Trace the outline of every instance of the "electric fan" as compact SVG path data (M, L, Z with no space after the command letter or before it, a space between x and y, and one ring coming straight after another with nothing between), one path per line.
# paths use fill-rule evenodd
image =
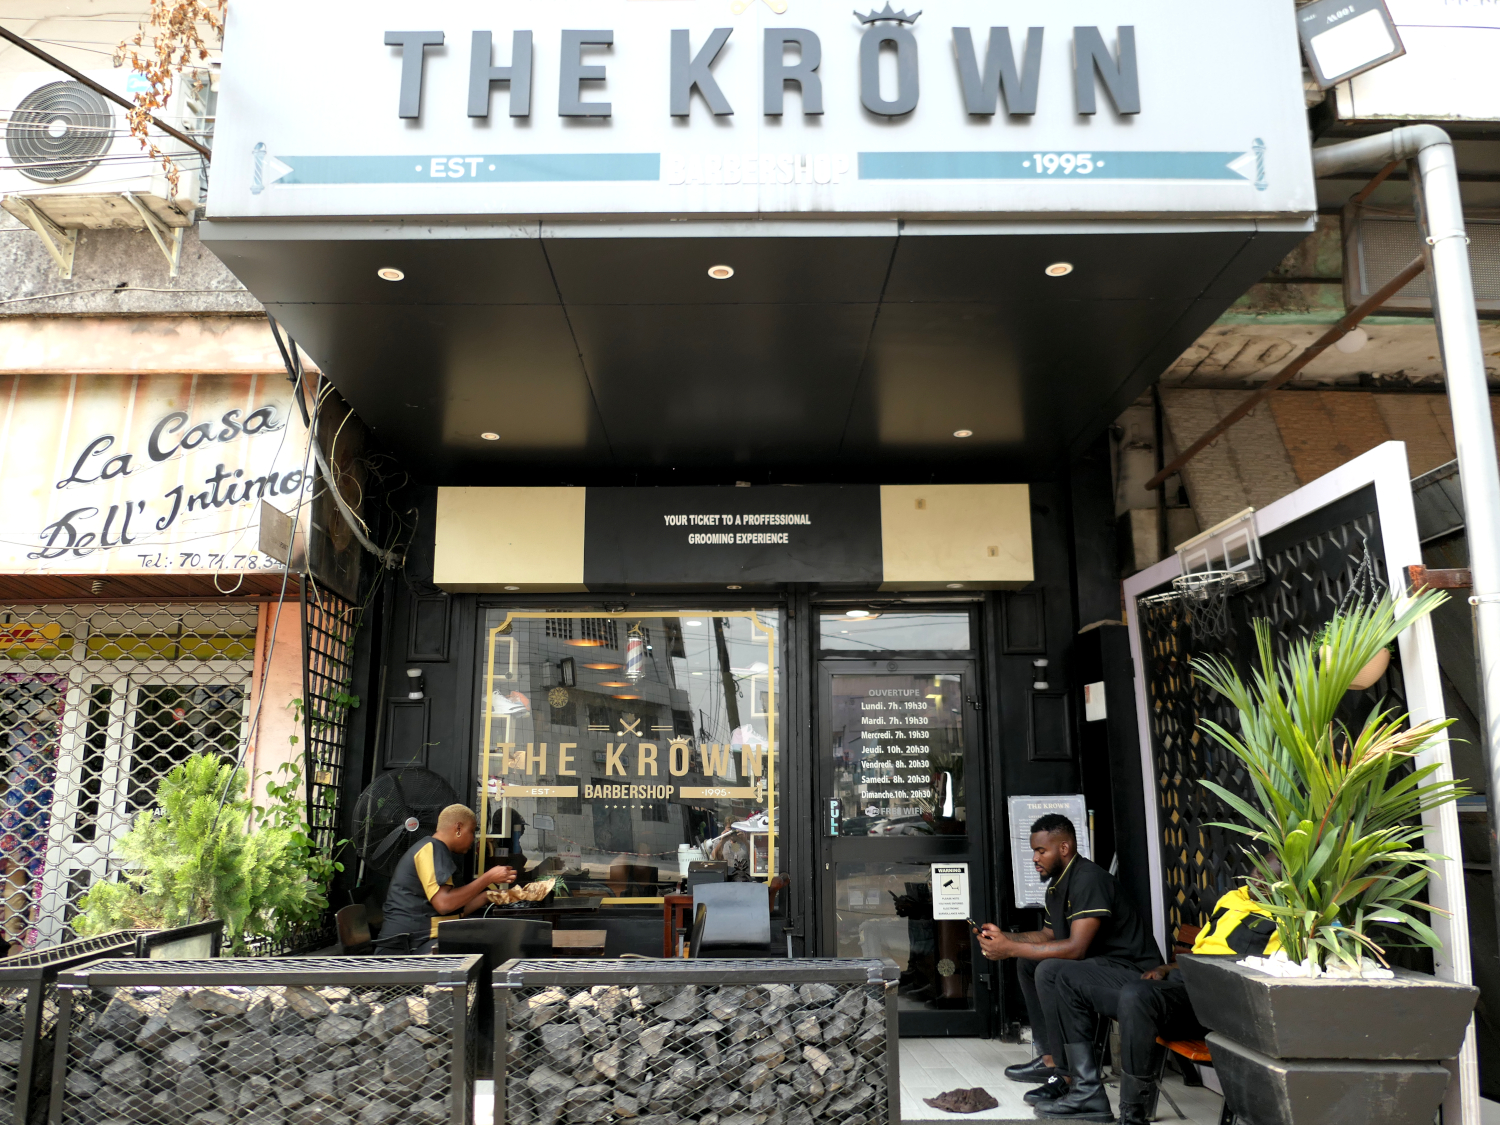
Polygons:
M385 875L391 875L399 859L416 840L435 831L439 814L448 805L459 803L459 798L447 781L430 770L408 766L380 774L359 796L355 804L353 842L358 856L368 868Z

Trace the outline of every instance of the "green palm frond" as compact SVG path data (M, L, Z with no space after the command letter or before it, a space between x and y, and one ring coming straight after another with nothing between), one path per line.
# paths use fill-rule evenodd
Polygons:
M1251 894L1275 917L1281 947L1291 959L1358 966L1364 957L1385 961L1383 946L1372 935L1378 926L1436 950L1441 943L1430 926L1415 915L1434 910L1419 898L1439 857L1423 849L1423 817L1469 792L1446 775L1446 761L1418 759L1438 747L1451 720L1409 724L1407 716L1376 709L1355 733L1335 718L1357 673L1396 637L1447 599L1440 591L1425 591L1394 603L1389 597L1335 616L1314 641L1295 642L1284 661L1275 660L1269 621L1254 621L1259 663L1248 684L1228 661L1212 656L1193 660L1194 672L1207 686L1227 699L1239 715L1238 733L1205 719L1200 727L1244 765L1254 802L1209 781L1200 781L1243 820L1215 825L1247 837L1246 852L1259 877L1250 881Z

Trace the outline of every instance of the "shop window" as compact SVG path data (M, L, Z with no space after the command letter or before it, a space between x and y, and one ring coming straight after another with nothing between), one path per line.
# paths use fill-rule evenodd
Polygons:
M964 652L972 649L970 618L968 611L929 612L885 611L857 608L841 612L820 614L820 644L822 649L844 653L865 652Z
M561 872L574 893L609 894L610 871L623 864L655 870L659 889L675 882L692 859L720 858L760 878L783 866L776 816L784 764L780 740L779 611L659 612L652 615L514 611L489 610L485 624L487 673L481 691L482 739L480 797L488 830L480 844L487 855L518 831L530 874ZM558 684L552 671L570 657L576 670L571 685Z

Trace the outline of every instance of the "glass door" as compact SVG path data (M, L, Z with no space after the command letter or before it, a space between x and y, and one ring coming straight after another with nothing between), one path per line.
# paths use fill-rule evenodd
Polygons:
M843 957L890 957L900 968L898 1006L902 1036L983 1035L986 1029L988 975L975 973L976 948L964 918L947 918L963 890L962 865L967 865L968 914L983 917L983 888L987 885L985 855L970 840L982 840L983 789L965 784L977 775L977 684L973 661L899 660L833 660L820 663L819 802L822 841L823 925L826 952ZM933 874L941 881L935 905Z

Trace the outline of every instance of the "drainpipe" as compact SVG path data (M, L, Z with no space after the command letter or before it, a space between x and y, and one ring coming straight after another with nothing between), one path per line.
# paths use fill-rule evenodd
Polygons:
M1425 124L1312 150L1316 176L1392 164L1404 160L1409 163L1433 295L1432 301L1451 412L1464 506L1473 581L1473 608L1486 755L1491 856L1497 856L1496 811L1500 801L1500 479L1485 367L1481 348L1455 157L1451 140L1444 130ZM1494 906L1500 919L1499 896Z

